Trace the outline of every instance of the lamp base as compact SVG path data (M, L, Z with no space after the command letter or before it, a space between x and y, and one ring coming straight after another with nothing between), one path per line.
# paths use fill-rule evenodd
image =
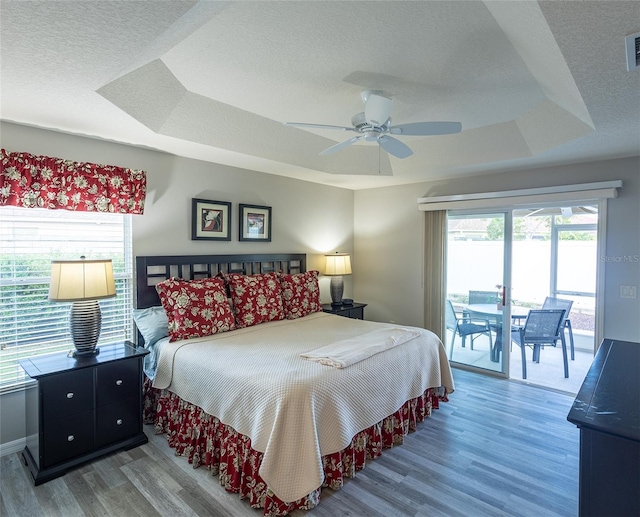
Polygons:
M71 351L67 354L69 358L70 357L77 358L89 357L93 357L97 356L100 352L100 348L96 348L92 350L75 350Z
M96 346L100 334L101 324L101 313L99 304L97 300L77 301L72 303L70 318L70 326L73 342L76 349L72 357L96 356L98 352Z
M342 276L332 276L330 282L330 293L332 301L331 305L335 307L342 305L342 298L344 285Z

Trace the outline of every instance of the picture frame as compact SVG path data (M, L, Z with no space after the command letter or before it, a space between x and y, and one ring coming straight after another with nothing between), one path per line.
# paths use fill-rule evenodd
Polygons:
M271 219L272 208L267 206L252 205L246 204L239 204L239 241L266 242L271 242L271 230L272 228Z
M229 202L192 198L192 240L227 241L231 241L231 203Z

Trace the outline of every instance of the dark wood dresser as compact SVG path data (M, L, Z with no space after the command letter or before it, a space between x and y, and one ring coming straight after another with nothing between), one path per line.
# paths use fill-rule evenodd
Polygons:
M567 419L580 428L580 456L579 511L580 517L640 516L640 343L604 339L567 417Z
M20 361L21 366L31 378L37 381L37 387L26 389L26 425L27 443L23 453L23 457L37 485L63 475L67 469L120 449L128 449L145 443L149 441L143 431L142 418L142 359L149 352L126 341L118 344L101 346L98 356L76 358L70 357L65 353L38 356Z

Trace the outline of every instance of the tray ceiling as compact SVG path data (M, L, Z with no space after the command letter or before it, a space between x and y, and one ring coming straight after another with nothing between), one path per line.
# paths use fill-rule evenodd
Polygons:
M640 11L636 1L603 2L363 1L102 2L1 1L1 118L9 121L159 149L171 154L354 189L425 181L486 172L640 155L640 70L627 72L623 37L640 30ZM353 135L344 132L283 126L286 121L348 126L353 115L364 110L359 92L369 89L383 90L393 98L393 124L443 120L462 121L463 132L453 135L401 138L415 153L405 160L391 157L372 143L361 142L335 154L320 156L318 152Z

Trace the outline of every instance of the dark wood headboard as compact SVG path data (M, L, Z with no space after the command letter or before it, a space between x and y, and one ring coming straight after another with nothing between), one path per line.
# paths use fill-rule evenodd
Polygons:
M161 304L155 287L156 284L171 277L176 277L188 280L213 277L219 272L228 273L255 274L278 271L286 273L300 273L306 271L306 254L240 254L236 255L197 255L175 256L136 256L136 308L145 308Z

